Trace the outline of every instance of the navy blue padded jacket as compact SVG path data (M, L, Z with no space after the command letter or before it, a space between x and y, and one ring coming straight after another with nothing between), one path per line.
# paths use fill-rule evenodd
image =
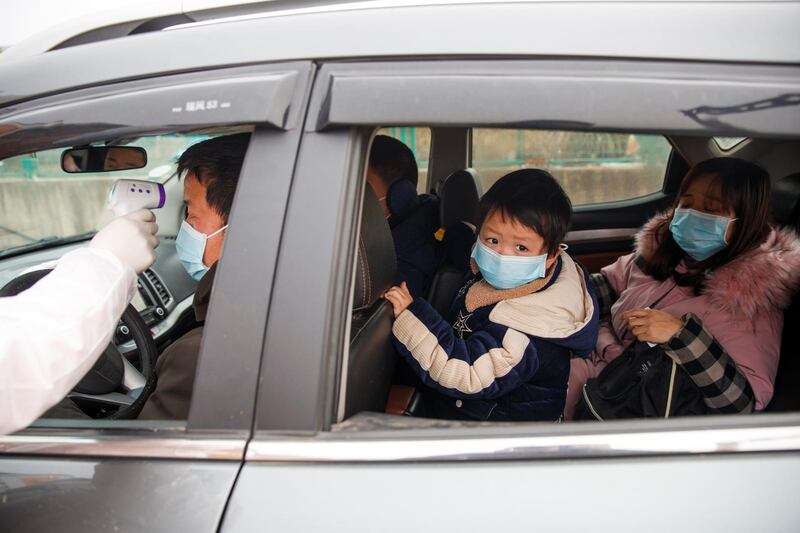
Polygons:
M499 290L488 284L473 265L473 274L459 292L452 305L448 322L423 299L418 298L397 318L393 326L394 342L398 351L428 388L424 395L427 414L434 417L483 420L557 420L563 411L571 356L589 356L597 340L599 315L596 297L586 272L565 253L561 253L545 278L513 289Z

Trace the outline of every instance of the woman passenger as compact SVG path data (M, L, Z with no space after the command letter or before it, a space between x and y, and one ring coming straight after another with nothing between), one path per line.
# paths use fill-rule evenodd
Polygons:
M636 237L636 250L593 275L603 318L595 351L589 359L573 358L564 418L571 419L584 384L636 340L656 344L687 372L700 391L709 413L737 413L763 410L772 398L780 350L783 314L800 282L800 238L791 230L770 227L771 189L769 175L757 165L736 158L714 158L695 165L683 179L673 209L648 221Z

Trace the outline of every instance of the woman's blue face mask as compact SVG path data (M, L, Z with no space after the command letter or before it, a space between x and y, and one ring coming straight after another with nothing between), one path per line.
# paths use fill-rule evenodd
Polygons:
M494 287L498 289L510 289L544 277L546 272L546 266L547 254L536 256L508 256L502 255L488 247L479 240L473 250L471 256L476 262L479 269L485 280Z
M209 269L203 262L203 258L205 251L207 240L225 230L228 226L226 225L210 234L201 233L184 220L182 224L176 239L176 248L178 256L182 264L190 276L197 281L201 279Z
M729 224L737 219L715 215L685 208L676 208L669 228L676 242L689 256L698 261L703 261L725 248L728 244L725 238Z

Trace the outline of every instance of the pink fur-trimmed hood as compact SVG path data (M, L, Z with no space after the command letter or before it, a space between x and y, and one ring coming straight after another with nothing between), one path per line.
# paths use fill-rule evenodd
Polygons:
M789 305L793 296L800 286L800 237L792 230L784 228L773 228L763 243L759 246L746 252L709 274L703 293L707 295L712 305L724 312L748 319L754 319L758 314L776 308L784 309ZM636 252L645 259L651 257L657 246L656 231L659 224L670 218L669 212L657 215L647 222L635 237Z

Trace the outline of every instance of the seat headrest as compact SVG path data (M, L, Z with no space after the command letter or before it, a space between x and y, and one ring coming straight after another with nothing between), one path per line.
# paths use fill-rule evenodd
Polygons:
M469 168L453 172L441 183L437 191L440 201L441 224L445 228L451 227L463 221L474 225L477 218L477 208L481 193L481 188L477 172L473 169Z
M362 213L359 236L354 298L354 310L362 309L370 306L378 300L386 290L392 286L396 271L396 260L394 246L391 232L381 206L374 192L370 186L366 186L363 200Z
M800 225L800 172L792 174L781 179L773 184L772 198L773 206L773 215L777 223L784 225L796 226Z

